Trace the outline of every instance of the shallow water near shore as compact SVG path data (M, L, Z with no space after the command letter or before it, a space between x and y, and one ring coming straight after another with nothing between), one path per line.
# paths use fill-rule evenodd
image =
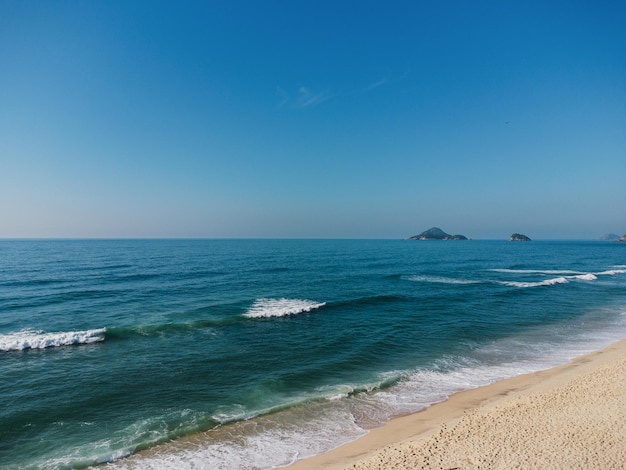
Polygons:
M605 242L549 241L514 243L503 241L420 242L396 240L76 240L4 241L0 241L0 423L0 468L81 468L104 463L115 468L275 468L355 439L396 415L417 411L460 390L560 364L626 336L626 244Z

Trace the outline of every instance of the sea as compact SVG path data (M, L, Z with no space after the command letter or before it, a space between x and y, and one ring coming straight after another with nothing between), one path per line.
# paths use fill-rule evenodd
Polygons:
M416 412L457 392L558 365L626 337L626 244L600 241L553 241L265 240L138 240L0 240L0 469L273 469L353 441L396 416Z

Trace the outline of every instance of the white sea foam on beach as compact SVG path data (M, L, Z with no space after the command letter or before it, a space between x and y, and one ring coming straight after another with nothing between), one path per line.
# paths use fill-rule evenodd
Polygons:
M309 312L324 306L326 302L316 302L309 300L279 298L281 299L261 298L255 301L244 316L251 318L262 318L279 317Z
M88 344L96 342L104 341L106 329L102 328L83 331L57 332L46 333L41 331L31 330L23 330L19 332L0 335L0 351L17 351L31 349L41 349L53 347L82 344Z
M157 470L167 469L178 470L210 468L215 470L270 469L288 465L300 459L313 456L359 438L368 432L355 423L349 407L345 406L345 402L335 401L329 406L319 402L313 403L308 407L301 407L290 410L279 417L271 415L258 418L253 422L245 421L233 424L223 428L216 428L201 435L198 439L174 441L154 449L146 455L137 455L130 458L109 463L106 468L142 470Z

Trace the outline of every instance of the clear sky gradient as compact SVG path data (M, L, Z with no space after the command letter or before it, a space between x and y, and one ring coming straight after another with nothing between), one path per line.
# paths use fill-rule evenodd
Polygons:
M417 1L395 2L341 1L41 1L0 1L0 237L257 237L404 238L434 226L473 238L505 238L517 231L535 238L596 238L607 233L626 233L626 3L619 1Z

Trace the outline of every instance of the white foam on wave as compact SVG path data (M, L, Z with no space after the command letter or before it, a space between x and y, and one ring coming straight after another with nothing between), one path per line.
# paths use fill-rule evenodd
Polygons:
M131 458L138 448L145 446L153 446L161 442L169 441L176 436L181 435L181 431L199 429L204 427L207 418L206 414L187 409L173 411L139 420L120 430L111 429L107 437L94 441L75 445L68 449L64 449L59 453L52 453L45 455L36 455L26 468L35 468L43 470L56 470L60 468L94 468L93 466L105 464L112 465L124 458ZM180 423L172 426L167 423Z
M565 284L569 282L567 278L563 277L558 277L535 282L530 282L508 281L496 281L500 284L512 287L525 288L543 286L550 286L558 284Z
M407 279L408 280L416 282L427 282L434 283L453 284L457 285L474 284L480 283L483 281L464 279L460 279L444 277L437 276L419 275L414 275L412 276L408 276Z
M613 269L604 271L600 272L594 274L598 275L611 275L626 274L626 269Z
M570 270L517 269L501 269L490 269L490 271L508 274L537 275L556 275L557 277L535 281L524 281L482 280L462 279L437 276L419 275L408 276L404 278L410 281L461 285L487 283L494 283L513 287L524 288L544 286L551 286L559 284L568 284L571 280L592 281L597 280L598 276L622 274L626 273L626 269L613 269L595 273Z
M349 407L345 406L345 402L337 401L328 406L319 403L293 410L278 418L274 416L267 416L234 424L223 428L219 427L204 433L197 440L191 439L171 442L155 448L148 455L135 455L130 458L109 463L106 468L142 470L159 470L170 469L175 470L200 469L225 470L258 469L268 470L289 465L300 459L310 457L324 452L365 435L367 431L357 425Z
M532 282L526 281L493 281L503 285L514 287L523 288L545 286L551 286L559 284L566 284L570 282L570 280L591 281L597 280L597 275L600 275L604 273L581 273L573 275L561 276L554 278L546 279L539 281Z
M502 269L498 268L496 269L490 269L490 271L503 273L524 274L535 274L558 275L576 275L587 274L581 271L567 270L552 270L530 269Z
M88 344L96 342L104 341L106 329L102 328L82 331L56 332L47 333L35 330L23 330L19 332L0 335L0 351L18 351L30 349L43 349L51 347L55 347L82 344Z
M266 298L259 298L254 303L244 315L250 318L261 318L280 317L304 313L317 309L326 305L325 301L321 303L309 300L293 299L282 298L278 299Z
M585 272L570 270L552 270L530 269L489 269L493 272L517 274L526 274L531 275L536 274L555 275L570 278L575 278L585 280L595 280L597 276L626 274L626 266L622 265L615 265L610 269L598 272ZM594 279L590 279L592 275Z

